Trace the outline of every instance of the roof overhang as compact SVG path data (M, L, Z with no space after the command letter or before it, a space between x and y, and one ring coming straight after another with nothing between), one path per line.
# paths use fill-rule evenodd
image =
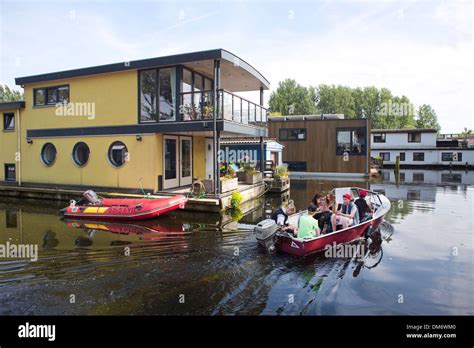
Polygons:
M259 72L249 64L237 56L230 52L223 49L215 49L213 50L203 51L166 56L140 60L131 61L64 71L24 77L15 78L16 85L23 85L71 78L92 75L160 67L164 66L183 65L202 73L210 77L214 76L214 60L221 60L221 87L232 92L237 91L251 91L261 89L268 90L270 86L269 81Z
M20 109L25 107L25 102L23 101L16 101L14 102L6 102L0 103L0 110L7 110Z

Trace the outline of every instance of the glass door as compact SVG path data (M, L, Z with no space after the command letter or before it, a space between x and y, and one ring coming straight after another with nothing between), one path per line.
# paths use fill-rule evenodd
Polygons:
M192 169L193 165L192 160L192 138L188 137L181 136L180 139L180 186L192 185Z
M163 136L163 153L164 151L163 160L163 188L167 189L180 186L179 179L178 167L179 161L178 142L179 136Z

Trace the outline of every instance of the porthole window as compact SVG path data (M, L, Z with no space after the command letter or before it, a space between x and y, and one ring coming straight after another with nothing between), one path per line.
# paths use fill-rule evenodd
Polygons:
M108 153L108 158L110 162L113 166L118 167L122 166L127 160L128 156L128 152L127 148L124 143L123 143L119 141L112 143L110 147Z
M90 150L87 144L83 142L79 142L74 146L72 155L74 163L79 166L84 166L88 161L90 153Z
M43 147L41 153L41 158L43 162L46 166L51 166L54 162L56 158L57 152L56 147L51 143L46 143Z

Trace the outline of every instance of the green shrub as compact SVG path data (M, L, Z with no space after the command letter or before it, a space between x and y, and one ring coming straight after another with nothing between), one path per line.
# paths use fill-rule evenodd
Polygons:
M233 191L230 202L230 205L232 209L238 209L243 199L243 197L241 193L239 191L235 190L236 191Z

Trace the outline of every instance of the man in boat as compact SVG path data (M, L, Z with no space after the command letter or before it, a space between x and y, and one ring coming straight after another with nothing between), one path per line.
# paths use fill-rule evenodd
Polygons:
M289 202L285 203L271 215L271 219L273 219L282 230L286 231L291 232L295 230L295 226L293 226L289 225L288 221L289 215L291 215L295 213L296 209L293 201L291 199Z
M298 225L298 229L295 234L297 238L312 238L316 237L320 235L320 230L318 225L318 221L312 216L317 212L317 207L315 204L311 203L307 210L307 214L303 215L299 218Z
M349 194L343 194L343 203L340 208L336 213L331 216L332 230L335 231L337 230L337 225L342 225L343 230L344 229L350 226L358 224L359 222L357 207L352 201L352 196Z
M359 189L359 197L354 203L357 207L360 221L365 221L371 218L373 213L373 211L371 207L367 201L366 198L367 193L366 190L361 189L360 191Z

